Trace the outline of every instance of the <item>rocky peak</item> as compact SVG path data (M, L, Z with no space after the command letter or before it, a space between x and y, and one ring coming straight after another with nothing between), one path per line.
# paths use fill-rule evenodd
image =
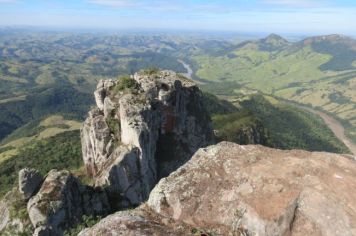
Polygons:
M81 134L82 140L83 159L88 173L95 181L97 186L108 186L109 191L119 205L118 207L136 205L147 199L150 191L161 177L166 176L187 161L198 148L208 145L213 141L213 134L209 117L203 105L201 92L193 82L172 71L158 71L153 70L139 72L130 77L126 77L116 80L99 81L95 96L97 107L91 111L83 126ZM119 202L116 197L120 198Z

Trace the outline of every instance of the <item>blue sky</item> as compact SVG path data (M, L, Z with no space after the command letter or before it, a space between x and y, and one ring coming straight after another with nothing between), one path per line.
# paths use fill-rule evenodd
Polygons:
M0 25L11 26L33 26L110 29L163 29L192 30L197 31L204 30L212 30L246 32L265 32L307 34L319 34L338 33L356 35L356 0L219 0L150 0L24 0L0 0Z

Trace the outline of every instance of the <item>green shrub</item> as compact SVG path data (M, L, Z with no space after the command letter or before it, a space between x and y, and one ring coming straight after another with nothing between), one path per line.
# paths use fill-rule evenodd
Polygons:
M114 88L114 91L117 92L128 91L132 91L138 89L138 85L136 81L129 76L121 76L120 78L119 76L118 82Z
M153 75L158 73L160 71L159 68L155 67L150 67L148 68L144 70L143 69L143 74L149 75Z
M83 229L88 228L93 226L101 220L101 217L99 216L88 216L84 215L82 218L82 223L79 224L74 228L69 229L64 232L64 236L75 236L79 234Z

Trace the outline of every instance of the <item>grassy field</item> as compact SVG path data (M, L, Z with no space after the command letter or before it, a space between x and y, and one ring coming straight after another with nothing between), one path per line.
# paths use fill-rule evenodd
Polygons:
M74 120L66 120L63 116L57 115L53 115L55 116L50 116L40 121L36 127L31 127L29 134L25 128L21 128L16 131L1 143L0 144L0 164L18 154L20 149L25 146L38 141L47 139L49 138L65 132L79 130L82 124L78 121Z

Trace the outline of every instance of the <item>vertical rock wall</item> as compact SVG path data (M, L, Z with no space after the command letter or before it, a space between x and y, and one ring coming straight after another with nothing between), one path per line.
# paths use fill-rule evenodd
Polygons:
M213 142L213 134L210 119L203 105L201 92L193 82L171 71L162 71L155 73L137 73L130 79L134 80L135 86L125 88L120 80L115 81L109 80L99 82L95 95L97 106L89 114L82 129L82 144L83 158L88 174L94 178L97 186L106 186L109 191L113 203L120 207L136 205L147 199L151 190L160 178L169 174L187 161L198 148L206 146Z

